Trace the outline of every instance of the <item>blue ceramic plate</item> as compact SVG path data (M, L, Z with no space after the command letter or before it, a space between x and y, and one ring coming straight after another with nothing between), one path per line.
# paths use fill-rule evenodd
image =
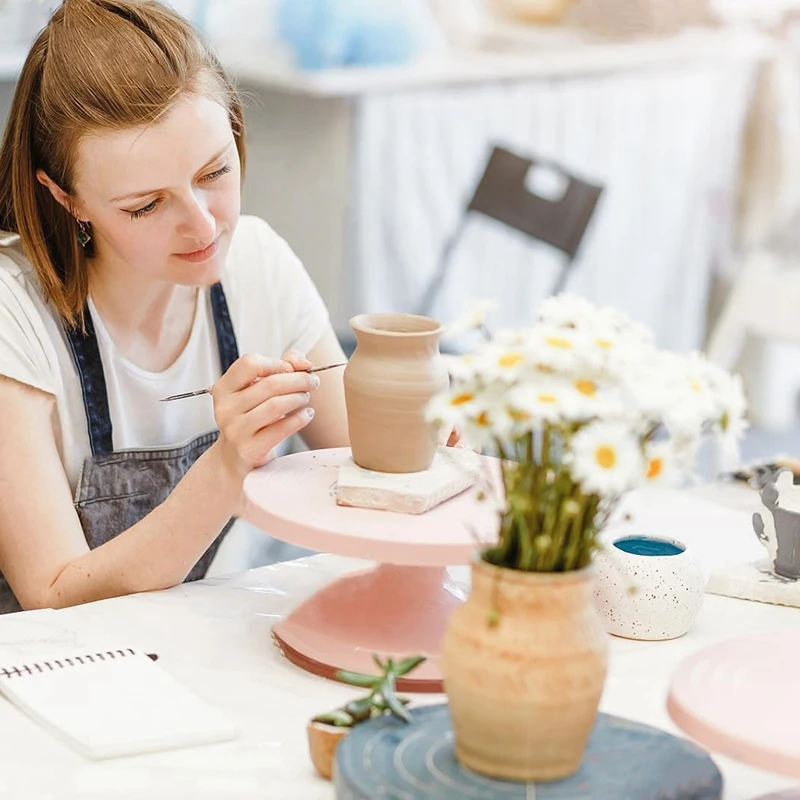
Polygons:
M462 768L455 759L453 733L447 704L418 708L412 712L412 723L406 724L388 717L371 721L356 728L342 741L337 750L334 783L338 800L530 800L533 796L537 800L721 800L723 782L719 770L704 751L687 741L653 728L608 715L599 715L579 772L564 781L531 785L487 779Z

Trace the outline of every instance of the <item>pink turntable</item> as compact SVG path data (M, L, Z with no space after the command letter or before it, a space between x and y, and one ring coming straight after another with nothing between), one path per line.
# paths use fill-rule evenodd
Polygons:
M488 543L496 534L496 516L489 504L481 504L469 489L421 515L414 515L340 506L336 504L335 489L340 464L350 457L349 448L303 452L281 457L248 476L245 482L246 510L243 518L279 539L304 548L378 562L378 566L340 578L322 589L274 627L273 635L289 660L306 670L331 679L339 669L374 672L373 652L385 656L427 655L428 660L409 677L398 682L400 691L442 692L442 683L438 665L441 642L450 615L465 597L449 576L445 567L469 564L481 540Z
M798 715L800 711L800 632L794 629L717 643L690 657L680 664L672 680L668 702L668 709L674 721L687 734L707 748L756 767L800 780L800 743Z

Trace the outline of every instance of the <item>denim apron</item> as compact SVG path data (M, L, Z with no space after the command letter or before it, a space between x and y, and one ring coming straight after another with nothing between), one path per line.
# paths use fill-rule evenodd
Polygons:
M92 456L85 460L76 490L75 505L89 548L94 549L137 523L164 501L194 463L218 439L219 431L208 432L179 447L114 451L111 419L104 372L93 322L87 307L85 314L85 333L71 329L65 332L81 384ZM222 373L238 358L238 348L222 284L211 287L211 302ZM233 523L232 518L187 576L187 582L204 577L222 539ZM0 613L18 612L21 608L5 578L0 574Z

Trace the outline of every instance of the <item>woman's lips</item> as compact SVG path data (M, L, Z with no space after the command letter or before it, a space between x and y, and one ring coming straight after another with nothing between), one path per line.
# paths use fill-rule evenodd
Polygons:
M188 253L176 254L178 258L194 263L201 263L211 258L216 252L218 248L219 236L211 244L204 249Z

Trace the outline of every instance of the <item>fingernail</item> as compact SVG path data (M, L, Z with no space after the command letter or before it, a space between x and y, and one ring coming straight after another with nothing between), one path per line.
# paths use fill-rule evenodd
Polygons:
M315 374L310 377L312 378L311 379L312 385L315 389L319 387L321 381L319 376Z
M306 408L304 412L306 416L310 419L314 417L315 413L315 409L308 407L310 408Z

